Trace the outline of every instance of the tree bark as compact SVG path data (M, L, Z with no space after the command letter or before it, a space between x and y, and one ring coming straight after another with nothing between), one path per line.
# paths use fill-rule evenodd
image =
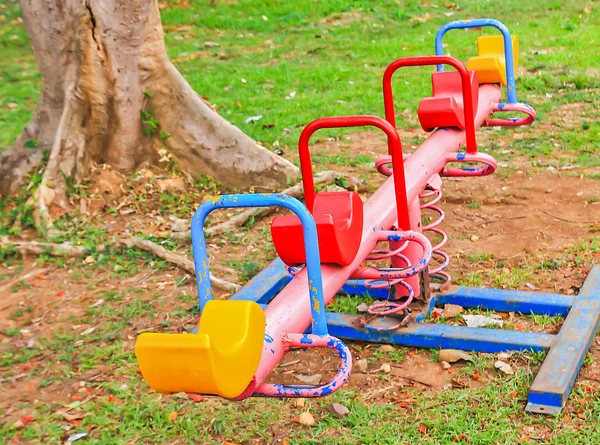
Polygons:
M0 157L0 194L14 193L23 185L27 174L42 163L44 152L49 152L48 162L36 197L42 209L52 201L67 208L65 194L67 182L79 183L92 163L108 163L120 172L130 173L145 162L157 163L160 157L159 151L164 148L173 156L182 170L194 176L205 174L229 186L279 186L298 175L298 169L293 164L262 147L220 116L196 94L168 59L165 48L157 0L21 0L24 21L41 74L43 87L37 108L28 124L11 148ZM142 111L153 117L157 127L150 138L143 132ZM159 130L171 134L163 140Z

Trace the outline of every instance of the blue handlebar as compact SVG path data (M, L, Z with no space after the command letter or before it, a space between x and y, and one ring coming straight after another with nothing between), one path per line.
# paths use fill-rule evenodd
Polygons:
M201 314L206 302L212 299L212 288L210 282L206 244L203 228L206 217L215 209L224 208L257 207L265 207L278 206L287 208L296 214L302 223L304 239L309 292L312 316L312 333L323 337L328 334L326 320L319 252L317 230L315 222L309 211L299 200L284 194L267 193L265 194L239 194L223 195L203 203L194 214L191 225L192 247L193 251L199 302Z
M460 29L486 27L495 27L502 33L504 40L504 45L507 85L507 99L508 103L514 104L518 102L517 100L515 80L514 59L511 34L506 26L498 20L492 19L470 19L472 20L456 21L449 22L442 26L436 35L435 42L435 49L436 55L444 55L443 42L443 37L450 29ZM443 71L443 65L437 65L437 71Z

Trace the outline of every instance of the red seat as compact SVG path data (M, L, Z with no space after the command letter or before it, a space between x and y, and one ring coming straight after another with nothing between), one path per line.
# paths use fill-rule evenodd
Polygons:
M358 251L361 241L363 225L363 204L359 195L353 192L325 192L315 194L313 214L317 227L320 257L321 263L333 263L344 266L349 265L354 259ZM306 263L304 240L302 226L298 216L280 216L273 219L271 226L271 232L276 251L283 262L289 266L297 266Z
M457 127L464 130L465 128L463 102L460 73L456 71L445 71L432 73L432 97L428 97L421 100L418 110L418 114L421 125L425 131L431 131L436 128ZM479 84L477 78L477 74L473 71L468 71L470 80L473 100L473 109L476 114L478 103L478 90Z

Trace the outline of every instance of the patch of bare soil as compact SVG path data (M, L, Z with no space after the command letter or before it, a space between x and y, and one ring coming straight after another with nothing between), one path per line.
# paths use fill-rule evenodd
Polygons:
M600 193L600 183L592 179L547 173L531 175L521 171L510 179L497 176L467 180L445 181L443 208L447 216L444 226L451 238L447 250L454 258L459 253L486 253L498 258L523 258L536 252L557 255L566 248L572 247L590 236L590 228L600 222L600 204L597 200Z
M432 361L429 354L410 349L399 362L376 354L378 345L360 344L352 344L354 365L348 384L351 388L367 392L366 400L376 400L386 397L389 390L407 387L415 387L423 390L470 386L475 387L479 386L479 382L473 380L462 382L454 374L463 367L464 363L458 364L445 371L440 364ZM302 350L293 350L287 353L281 362L273 371L268 378L269 382L293 385L299 385L316 382L322 384L333 378L338 368L339 359L336 355L325 350L317 349L312 351ZM366 361L366 366L363 370L357 361Z

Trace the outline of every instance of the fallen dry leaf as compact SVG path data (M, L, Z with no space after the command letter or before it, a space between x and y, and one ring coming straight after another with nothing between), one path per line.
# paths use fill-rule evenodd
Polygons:
M191 398L193 402L198 403L203 401L204 399L204 397L202 395L194 393L187 393L187 395Z
M295 374L295 377L300 381L306 384L316 385L320 383L322 376L322 374L307 375L299 374Z
M24 425L34 420L35 418L34 414L29 416L22 416L20 420L22 423Z
M93 332L94 332L95 328L96 327L91 327L87 329L80 334L81 335L83 336L88 335Z
M431 17L431 16L427 11L423 17L413 17L409 19L409 22L417 22L424 23L430 19Z
M66 420L70 422L76 420L80 420L84 418L84 414L82 413L77 413L71 414L64 412L60 412L57 414L59 414Z
M500 360L497 360L494 365L497 369L501 370L504 374L509 375L513 375L514 373L513 369L512 368L509 364L504 362Z
M169 178L167 179L163 179L157 180L157 184L159 188L160 192L171 191L179 191L184 189L184 182L183 178Z
M305 399L303 398L295 398L292 403L294 407L299 408L303 408L305 405Z
M332 403L329 407L330 412L336 416L338 417L342 417L348 414L350 411L347 407L341 404L337 403Z
M366 358L362 358L354 362L354 365L359 372L365 372L368 368L368 362Z
M308 426L312 426L316 423L314 417L308 412L302 412L298 418L298 423Z
M464 434L459 434L459 436L452 442L463 442L463 441L467 443L471 443L470 439Z
M444 307L442 314L442 317L447 318L453 318L465 311L464 310L463 306L452 304L445 304Z
M73 434L69 436L66 443L70 443L76 441L85 437L89 434L87 433L76 433L78 434Z
M369 306L365 303L360 303L356 308L357 311L363 313L369 312L368 311Z
M473 360L472 356L467 352L455 349L442 349L439 353L439 361L442 362L454 363L460 360L471 361Z

